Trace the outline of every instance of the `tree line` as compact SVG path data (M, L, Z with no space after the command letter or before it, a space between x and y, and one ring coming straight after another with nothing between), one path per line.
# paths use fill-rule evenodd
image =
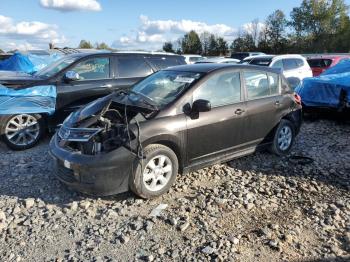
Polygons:
M199 54L207 56L212 56L225 55L230 51L235 52L258 51L275 54L290 53L320 53L343 52L350 52L350 19L348 13L349 9L343 0L303 0L300 6L293 8L288 19L282 10L276 10L267 17L262 25L257 18L251 22L249 30L241 30L238 34L238 36L230 45L225 39L206 32L199 34L195 31L191 31L187 33L176 42L165 42L163 46L163 50L169 52L174 52L182 54Z

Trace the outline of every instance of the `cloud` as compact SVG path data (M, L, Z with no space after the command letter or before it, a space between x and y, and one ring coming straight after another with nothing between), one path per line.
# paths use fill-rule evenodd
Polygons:
M259 36L259 33L265 29L266 25L264 23L260 22L251 22L244 24L242 27L242 29L245 33L252 34L255 32L253 31L257 31L257 32Z
M160 49L165 41L174 41L189 31L194 30L198 33L208 32L223 37L228 40L232 40L237 34L238 30L225 24L214 24L210 25L204 22L195 21L182 19L178 21L174 20L152 20L147 17L149 16L142 15L139 17L140 21L140 25L136 32L130 35L125 35L121 37L113 43L113 47L118 48L129 48L156 49Z
M7 43L8 48L11 48L17 43L22 46L41 46L47 48L48 43L53 42L51 43L58 44L64 43L67 41L66 38L58 33L58 28L56 25L48 24L42 22L36 21L23 21L15 23L12 18L0 15L0 38L4 40L0 41L3 43Z
M157 20L151 21L147 16L141 15L140 18L141 24L141 28L145 33L153 35L154 34L164 33L166 32L178 34L185 33L194 30L198 33L209 32L220 36L231 35L237 31L233 28L224 24L217 24L209 25L203 22L194 21L190 20L182 20L178 21L170 20Z
M97 0L40 0L40 5L45 8L52 9L64 12L75 11L101 11L102 9L101 5L100 4Z

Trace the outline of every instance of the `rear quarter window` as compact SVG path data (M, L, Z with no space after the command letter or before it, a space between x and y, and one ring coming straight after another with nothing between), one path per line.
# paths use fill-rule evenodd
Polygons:
M290 70L297 69L299 67L297 63L296 59L284 59L282 60L283 64L283 69L286 70Z

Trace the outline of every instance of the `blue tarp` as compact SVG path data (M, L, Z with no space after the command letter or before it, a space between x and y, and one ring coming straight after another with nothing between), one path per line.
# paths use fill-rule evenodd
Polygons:
M346 99L347 102L350 102L350 59L342 61L335 66L329 69L319 76L317 77L304 79L300 85L294 90L301 96L303 104L310 107L326 107L337 108L344 105L342 99ZM345 97L341 97L344 95L345 93Z
M19 53L15 53L9 58L0 62L0 70L9 71L18 71L22 72L31 73L33 72L34 64L30 61L28 57Z
M5 115L25 113L31 114L38 113L47 113L50 115L55 112L56 100L57 93L56 92L56 87L52 85L40 86L36 86L22 89L18 89L8 88L0 84L0 115Z
M62 57L58 54L44 55L36 55L32 54L24 55L18 52L14 54L9 58L0 62L0 70L11 71L16 71L28 73L30 74L35 72L43 68L57 60Z

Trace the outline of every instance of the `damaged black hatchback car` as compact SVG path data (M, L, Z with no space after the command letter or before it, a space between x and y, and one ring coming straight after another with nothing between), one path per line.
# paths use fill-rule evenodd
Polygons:
M50 151L55 160L57 177L67 185L81 192L96 195L110 195L131 190L143 198L155 197L167 192L175 180L177 174L189 172L213 164L223 162L267 148L278 155L288 154L301 125L301 102L299 97L292 92L283 76L275 69L241 65L202 64L179 66L158 72L137 83L130 91L114 93L91 103L70 115L50 142Z

